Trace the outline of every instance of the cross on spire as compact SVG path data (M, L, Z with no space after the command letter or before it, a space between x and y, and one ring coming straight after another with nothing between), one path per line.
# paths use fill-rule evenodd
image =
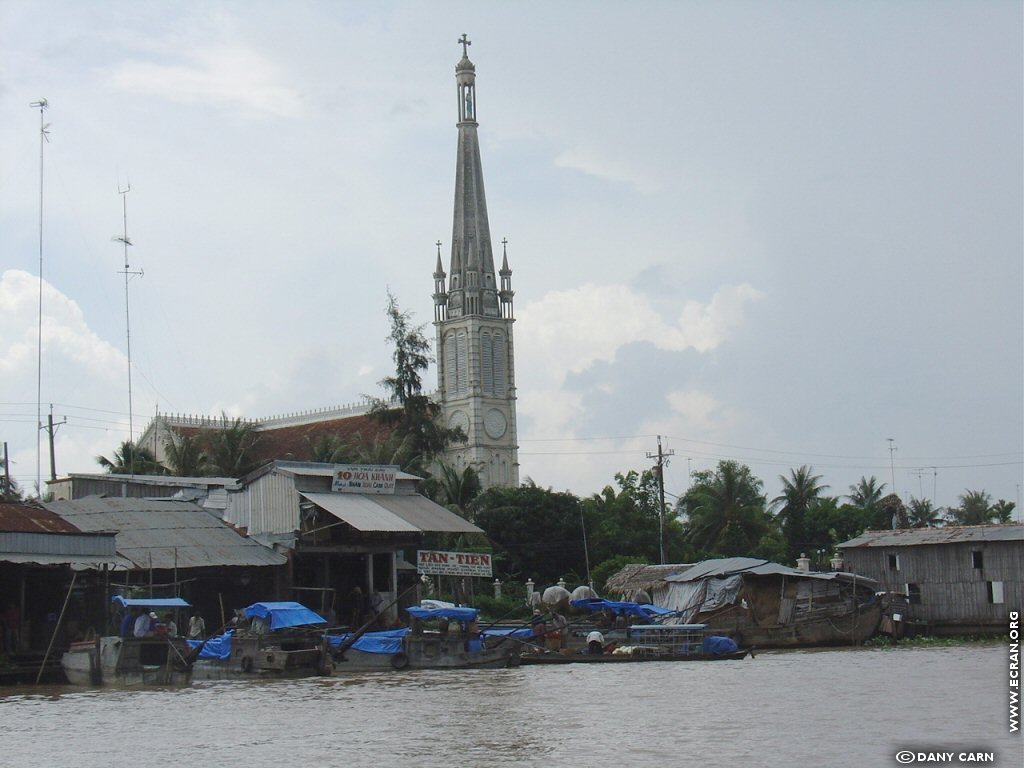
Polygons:
M462 45L464 50L463 55L464 58L468 58L468 46L471 45L471 41L467 39L467 34L463 33L460 39L457 43Z

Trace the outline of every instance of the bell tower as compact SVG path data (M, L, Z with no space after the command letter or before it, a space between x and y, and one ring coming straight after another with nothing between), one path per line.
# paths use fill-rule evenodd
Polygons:
M449 427L460 427L467 437L466 443L451 445L444 458L459 471L470 465L476 470L484 487L519 485L512 327L513 323L513 295L506 240L502 240L502 270L495 270L486 204L478 135L475 67L468 57L469 41L464 33L459 41L464 54L456 66L458 105L458 137L452 241L448 274L444 272L439 241L433 282L439 395L445 421Z

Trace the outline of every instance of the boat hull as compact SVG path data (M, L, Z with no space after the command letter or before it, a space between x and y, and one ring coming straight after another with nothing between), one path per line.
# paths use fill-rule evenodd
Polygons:
M471 646L464 638L423 635L409 635L403 639L401 650L394 653L374 653L348 648L343 653L334 655L333 674L344 674L350 672L416 669L497 669L518 666L521 660L515 643L500 641L490 646Z
M107 685L124 686L153 685L187 685L191 679L191 666L187 663L188 647L181 638L136 638L102 637L94 641L73 643L60 662L69 684L87 686Z
M596 655L576 653L560 654L562 653L524 655L521 660L522 665L552 665L581 663L608 664L651 662L687 662L741 660L751 653L748 648L736 652L716 655L683 655L661 654L619 654L611 653Z

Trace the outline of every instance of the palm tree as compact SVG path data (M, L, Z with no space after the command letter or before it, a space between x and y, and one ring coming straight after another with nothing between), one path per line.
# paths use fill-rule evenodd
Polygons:
M169 438L164 443L167 462L171 471L178 477L200 477L206 474L209 464L209 458L204 450L202 437L196 435L182 433L172 428Z
M991 496L983 490L977 491L965 490L964 494L959 496L960 505L956 507L950 507L947 512L948 518L953 525L963 526L974 525L984 525L992 522L993 514Z
M434 499L452 511L462 516L466 516L466 512L473 500L481 493L482 489L478 474L472 466L467 466L460 472L449 464L444 463L440 464L440 476L433 479Z
M229 423L227 415L222 413L222 427L207 435L207 450L212 472L217 475L235 478L242 477L258 467L260 463L256 457L255 451L260 439L258 424L237 418Z
M729 556L747 554L753 551L768 528L764 512L765 500L761 492L762 482L752 475L748 467L732 460L722 460L715 472L698 473L694 484L682 501L688 517L687 537L692 544L701 550Z
M912 528L935 527L941 525L942 520L940 510L934 507L930 499L925 499L911 498L909 505L908 514L909 522Z
M870 529L886 529L890 527L889 521L885 519L885 511L880 504L886 484L884 483L879 484L874 475L867 479L862 476L857 484L849 486L851 492L847 497L853 506L862 513L865 526Z
M822 475L813 475L810 467L804 465L796 470L790 470L790 477L780 476L784 492L771 501L771 507L777 509L776 518L781 524L782 531L787 543L788 553L793 561L803 552L814 548L809 540L806 519L807 513L811 505L829 486L821 484Z
M1008 523L1012 522L1012 516L1013 512L1016 508L1016 503L1001 499L990 507L990 518L993 522L1002 523Z
M352 451L351 447L337 434L320 433L313 441L308 436L305 441L307 450L308 460L320 463L346 463Z
M114 452L112 460L101 455L96 457L96 461L110 473L115 474L164 475L168 471L156 459L152 451L144 447L137 446L130 440L125 440Z

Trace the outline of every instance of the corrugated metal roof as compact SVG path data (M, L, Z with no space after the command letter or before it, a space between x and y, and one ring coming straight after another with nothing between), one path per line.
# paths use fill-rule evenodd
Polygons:
M103 473L69 473L68 477L72 479L76 478L105 481L128 482L134 484L161 486L199 487L204 488L214 486L238 489L240 484L238 479L226 477L188 477L168 475L138 475Z
M367 532L405 532L420 533L420 529L389 511L368 496L360 494L340 493L302 493L301 496L327 511L339 519L347 523L357 530Z
M59 516L44 508L26 504L2 502L0 506L0 531L11 532L80 533L79 529Z
M72 501L49 502L44 506L84 531L113 530L117 532L116 543L118 554L131 561L134 567L163 569L220 566L276 566L286 563L285 556L239 534L208 511L195 504L183 501L124 498L89 498Z
M481 529L436 503L418 494L387 494L317 493L307 492L300 495L361 531L482 533Z
M372 497L379 504L424 532L461 533L484 533L480 528L442 506L421 495L396 494L384 495Z
M868 531L855 538L838 545L838 548L873 547L891 547L1001 541L1024 541L1024 525L1017 523L1003 524L972 526L948 526L936 528L902 529L879 531Z

